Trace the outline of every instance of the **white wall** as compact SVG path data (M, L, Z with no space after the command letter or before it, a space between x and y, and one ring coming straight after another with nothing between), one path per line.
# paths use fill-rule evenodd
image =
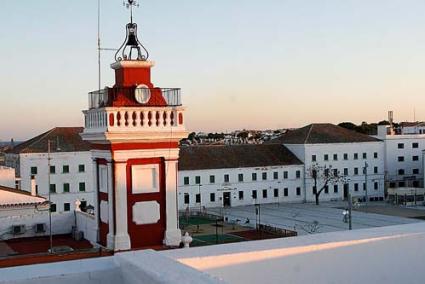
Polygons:
M11 188L15 188L15 169L7 167L0 166L0 185L3 186Z
M252 197L252 190L257 190L257 202L262 203L293 202L303 202L304 198L303 191L303 165L293 165L289 166L278 166L268 167L246 168L217 169L207 170L185 171L179 171L178 186L178 206L180 211L189 207L197 209L201 206L210 207L219 207L223 206L223 192L231 192L231 206L251 205L256 202ZM185 194L189 194L190 201L189 205L184 203L184 198ZM201 203L196 203L196 194L201 193ZM215 193L215 202L210 201L210 193ZM196 175L201 177L200 187L196 183ZM252 173L257 173L257 181L252 181ZM229 183L224 182L224 175L229 174ZM215 175L215 183L210 183L210 175ZM274 189L277 188L279 193L279 197L274 197ZM238 181L239 174L243 174L244 178L243 182ZM189 177L189 185L184 184L184 177ZM239 191L243 191L244 195L242 200L239 199ZM267 173L267 180L262 179L262 173ZM288 171L288 178L284 180L284 171ZM288 196L284 196L284 189L288 187ZM263 198L263 190L267 190L267 198ZM300 178L296 178L296 171L300 171ZM274 172L278 172L278 178L274 180ZM295 194L298 187L300 190L300 195Z
M98 229L97 225L96 216L85 213L84 212L76 211L76 219L77 227L78 231L82 231L84 234L84 238L89 241L93 244L97 244L98 242Z

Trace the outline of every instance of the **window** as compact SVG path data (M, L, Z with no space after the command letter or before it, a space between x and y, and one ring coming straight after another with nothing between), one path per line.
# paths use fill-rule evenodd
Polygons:
M359 187L358 183L354 183L354 191L356 191L356 193L359 189Z
M31 170L31 175L37 175L37 167L31 167L30 172Z
M374 189L377 190L379 189L379 183L378 182L374 182Z
M84 182L80 182L79 185L79 191L81 192L85 192L86 190L86 184Z
M333 169L333 176L335 177L339 176L338 169Z
M338 193L338 185L334 185L334 193Z
M85 165L84 164L80 164L78 167L78 171L81 173L85 172Z
M262 194L263 198L267 198L268 193L267 189L264 189L262 192Z
M238 174L238 180L239 182L243 182L244 180L244 178L243 174Z
M399 156L398 158L398 162L404 162L404 156Z
M412 143L412 148L419 148L419 144L417 143Z
M378 174L378 167L375 166L374 169L374 174Z
M257 174L256 173L252 173L252 181L256 181L257 179Z
M184 177L184 185L189 185L189 177Z
M354 168L354 175L358 175L359 171L358 172L358 168Z
M362 155L363 159L367 159L367 153L363 153Z
M56 204L52 203L50 205L50 212L52 212L52 213L57 211L56 206Z
M348 168L344 168L344 176L348 176Z
M363 183L363 191L366 191L366 183Z
M326 154L324 156L324 161L328 161L329 160L329 156L330 155Z
M343 158L344 160L348 160L348 154L346 153L344 153Z
M298 187L296 189L296 195L299 196L301 195L301 189L302 188Z
M195 197L195 202L197 203L201 203L201 195L200 194L196 194Z
M420 187L419 181L415 180L414 182L413 180L413 187L417 187L415 188Z
M344 187L344 192L348 193L349 191L349 184L347 183L345 183L343 187Z
M283 172L284 179L288 179L288 172L286 171Z
M253 199L257 199L257 190L252 190L252 197Z
M210 193L210 202L215 202L215 193Z
M210 184L214 184L215 182L215 176L214 175L210 175L209 178Z
M312 155L312 162L316 162L317 160L317 159L316 155Z
M243 200L244 198L244 192L243 191L239 191L238 194L239 200Z
M354 153L354 160L358 160L358 153Z
M56 184L50 184L50 193L56 193Z
M278 178L278 172L273 172L273 177L276 181Z
M417 175L418 173L419 175L419 169L414 169L413 168L412 173Z
M404 175L405 174L405 170L403 169L399 169L398 171L398 175Z
M69 212L70 210L70 203L64 203L64 210L65 212Z
M199 184L197 185L201 184L201 177L199 176L195 176L195 184Z
M287 197L288 195L288 188L284 188L284 196Z
M275 198L279 197L279 192L278 188L274 188L274 196Z
M190 197L188 193L185 193L184 196L184 204L189 204L190 200Z
M50 174L55 174L56 173L56 169L55 166L50 166Z
M301 176L301 173L298 169L296 172L296 177L298 180Z
M267 180L267 174L268 173L264 172L262 174L262 180Z
M399 183L399 187L405 187L405 182L399 182L398 185Z
M68 183L64 183L63 186L63 192L65 193L69 193L70 191L70 184Z
M390 187L391 188L395 188L396 187L396 183L394 182L390 182L389 188Z
M374 152L374 158L377 159L378 157L378 153L376 152Z
M65 173L69 173L69 165L63 165L63 171L61 172Z
M329 193L329 187L327 184L324 189L324 193L327 194Z
M229 174L225 174L224 177L224 181L225 183L229 183L230 177L229 179Z
M412 156L412 160L414 161L418 161L419 160L419 156Z
M333 160L336 161L338 160L338 155L337 154L333 154Z
M398 149L404 149L404 143L398 143Z

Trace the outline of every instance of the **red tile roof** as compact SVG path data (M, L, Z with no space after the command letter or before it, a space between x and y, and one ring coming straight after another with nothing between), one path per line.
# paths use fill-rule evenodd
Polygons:
M42 134L24 142L7 151L7 153L13 153L17 154L26 153L46 153L48 150L48 141L51 140L51 152L69 152L90 151L90 143L83 141L79 134L83 132L83 127L56 127Z

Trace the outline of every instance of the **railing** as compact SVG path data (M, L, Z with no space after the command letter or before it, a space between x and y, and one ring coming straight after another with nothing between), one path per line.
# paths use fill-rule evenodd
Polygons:
M89 93L89 109L93 109L105 107L122 106L147 106L151 107L158 106L181 106L181 89L175 88L139 88L138 90L142 96L148 98L146 103L141 103L136 100L135 95L137 87L129 87L107 88L95 91Z

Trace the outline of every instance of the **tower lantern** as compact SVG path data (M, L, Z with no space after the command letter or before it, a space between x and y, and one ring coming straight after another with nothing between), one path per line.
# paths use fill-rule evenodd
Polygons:
M131 21L126 26L126 39L115 55L115 62L110 66L115 72L115 86L89 93L89 108L83 112L85 117L85 128L82 134L83 139L92 143L92 154L94 163L97 192L97 212L100 244L117 251L162 245L179 246L182 234L178 228L177 195L177 168L179 153L179 141L187 136L183 118L185 108L181 105L180 88L156 88L151 80L151 69L155 64L148 60L149 54L137 37L137 24L133 23L132 9L136 2L128 0L126 6L131 9Z

